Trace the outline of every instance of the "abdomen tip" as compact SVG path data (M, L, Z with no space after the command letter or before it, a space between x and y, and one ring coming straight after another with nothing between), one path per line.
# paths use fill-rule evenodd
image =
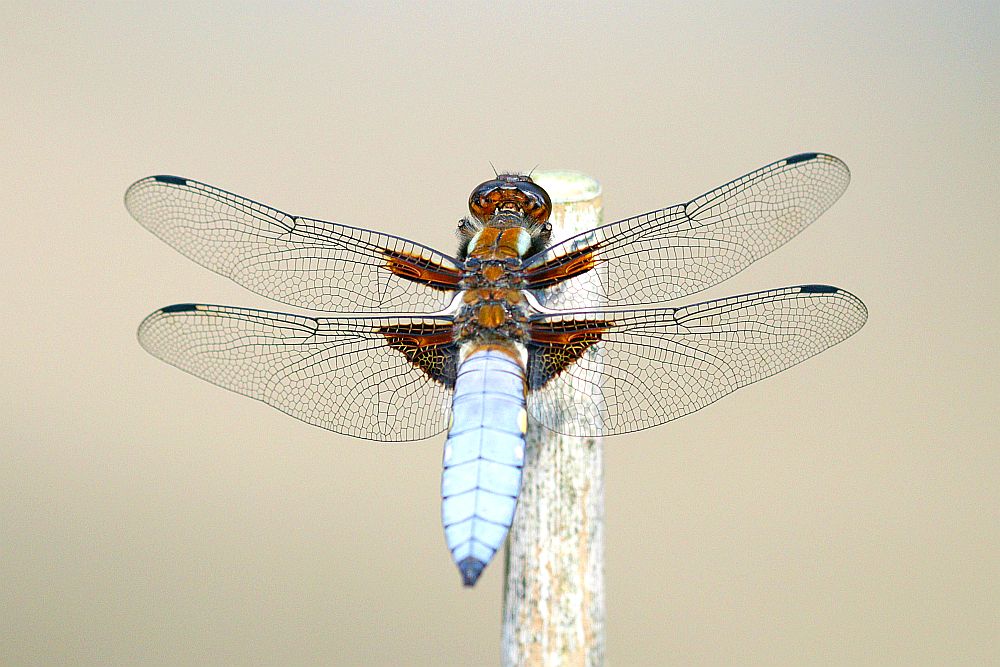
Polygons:
M486 564L473 557L467 557L458 564L459 569L461 573L464 585L468 587L474 586Z

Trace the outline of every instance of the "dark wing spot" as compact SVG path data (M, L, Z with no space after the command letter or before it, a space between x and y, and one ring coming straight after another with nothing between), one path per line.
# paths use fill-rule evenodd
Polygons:
M415 322L384 325L378 328L378 332L385 336L388 345L404 355L408 361L419 368L430 378L448 388L454 388L458 362L458 347L455 343L455 335L454 326L450 324L431 324Z
M178 185L187 185L187 179L180 177L168 175L158 175L153 177L155 181L163 183Z
M527 346L529 353L527 375L529 389L536 390L564 371L581 358L588 349L599 342L607 330L614 326L614 322L607 320L556 320L546 322L544 319L530 324Z
M186 312L195 311L197 308L197 304L189 303L183 304L175 304L160 309L160 313L169 313Z
M839 288L833 286L816 284L814 285L804 285L800 287L800 292L805 293L836 293L840 291Z
M805 153L799 154L789 157L785 161L786 165L789 165L810 160L815 159L819 154L814 152L812 153Z

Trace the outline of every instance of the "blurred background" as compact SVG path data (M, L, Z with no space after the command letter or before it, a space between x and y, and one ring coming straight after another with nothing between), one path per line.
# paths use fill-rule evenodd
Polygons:
M854 172L847 195L801 236L737 277L688 301L799 283L834 283L863 297L872 315L861 333L814 359L664 427L606 441L608 658L615 664L984 664L998 655L1000 597L997 388L998 9L996 3L736 3L682 10L647 4L446 3L410 4L185 3L73 5L7 2L0 9L0 131L3 204L0 483L0 662L7 664L492 664L498 661L502 570L499 558L474 590L462 589L439 526L440 439L384 446L337 436L184 374L143 353L134 338L137 323L155 307L191 300L286 310L190 262L129 219L121 200L128 184L151 173L193 177L297 213L398 233L450 252L470 188L499 169L571 168L601 180L607 221L677 203L778 158L817 149L842 157Z

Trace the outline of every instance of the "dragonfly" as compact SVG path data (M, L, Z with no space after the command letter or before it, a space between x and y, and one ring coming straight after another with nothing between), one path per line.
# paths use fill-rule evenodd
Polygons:
M465 586L473 586L508 535L520 490L529 422L569 436L616 435L653 427L701 409L733 391L790 367L853 335L868 318L864 302L844 289L809 283L678 306L663 304L699 292L738 273L799 233L837 200L849 185L849 170L839 158L823 153L802 153L774 162L686 202L603 225L553 242L551 196L528 175L503 173L476 186L469 199L469 214L457 224L458 250L453 256L395 235L291 214L190 178L159 175L136 181L125 193L126 208L141 225L194 261L259 294L297 308L327 313L321 316L206 304L173 304L151 313L138 328L138 341L152 355L216 385L259 400L305 422L348 436L384 442L420 440L448 431L444 442L441 515L447 545Z

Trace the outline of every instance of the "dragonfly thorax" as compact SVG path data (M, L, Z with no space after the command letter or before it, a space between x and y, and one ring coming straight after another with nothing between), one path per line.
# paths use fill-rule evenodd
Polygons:
M500 339L522 341L525 337L526 311L527 303L520 289L492 288L487 287L467 290L462 296L462 305L456 317L460 339L468 340L481 339L487 340Z

